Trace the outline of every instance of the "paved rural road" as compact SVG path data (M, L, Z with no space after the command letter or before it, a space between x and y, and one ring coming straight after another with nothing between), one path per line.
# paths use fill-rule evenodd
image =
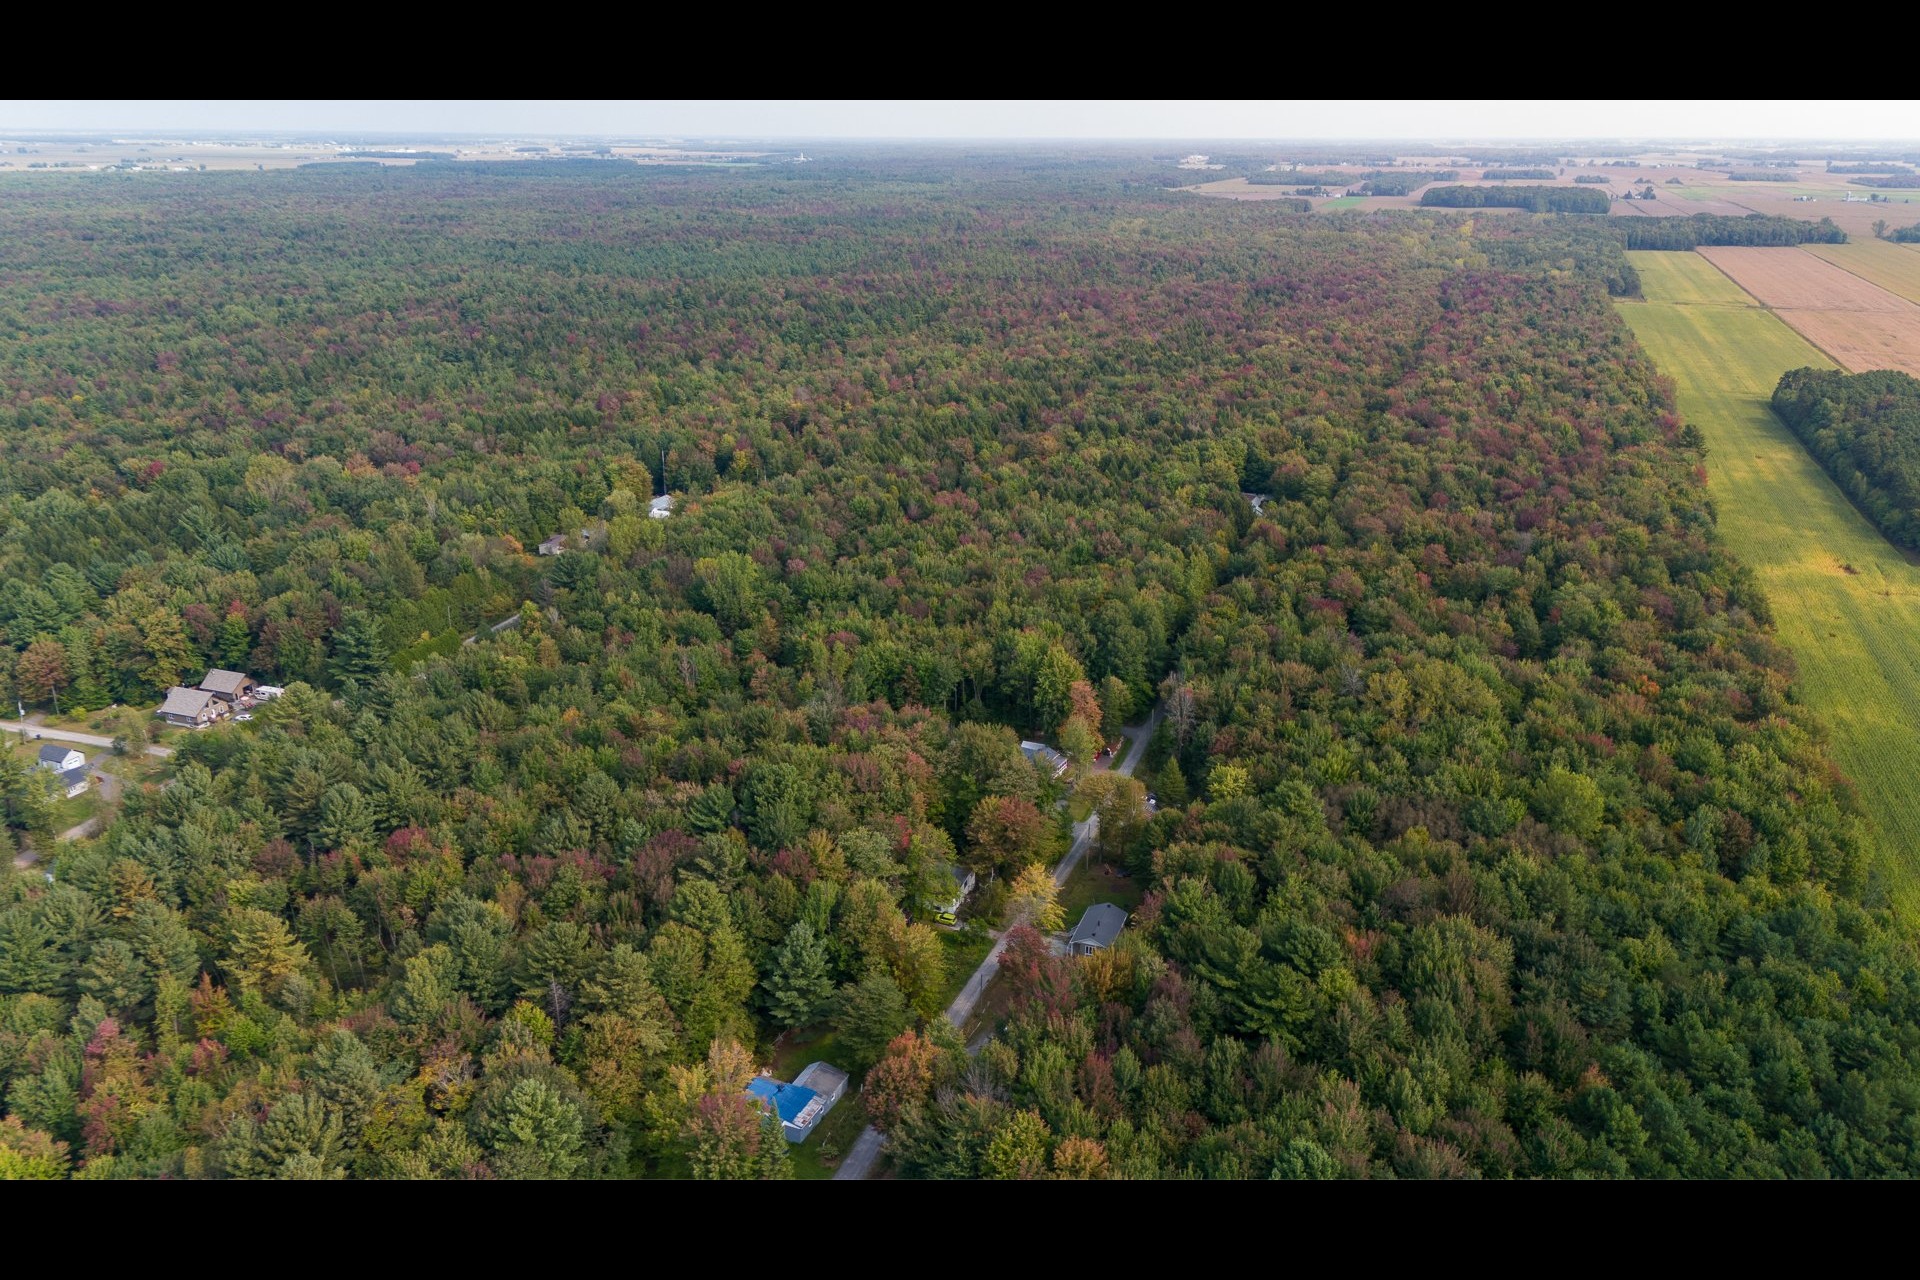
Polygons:
M62 741L111 749L114 740L109 737L54 729L19 721L0 721L0 730L8 731L54 741ZM146 754L163 758L173 755L173 749L150 744L145 749Z
M997 972L1007 937L1002 934L944 1014L956 1028L963 1029ZM867 1126L858 1136L835 1173L834 1180L868 1178L881 1153L885 1139L871 1126ZM1074 837L1069 850L1053 872L1056 885L1063 887L1099 830L1097 815L1091 815L1084 821L1073 826ZM1165 713L1159 703L1137 732L1129 728L1130 749L1114 771L1130 777ZM970 1053L976 1053L989 1037L983 1035L967 1046Z

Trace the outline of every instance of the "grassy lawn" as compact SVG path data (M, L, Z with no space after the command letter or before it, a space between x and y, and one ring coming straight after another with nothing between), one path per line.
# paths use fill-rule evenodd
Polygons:
M968 931L943 930L939 931L942 943L946 949L947 983L940 997L941 1008L946 1007L956 997L991 949L992 939L983 933L971 937Z
M1693 253L1632 253L1649 301L1620 304L1621 314L1659 366L1679 383L1679 409L1706 436L1709 487L1717 505L1719 528L1730 550L1756 572L1772 604L1779 636L1798 659L1798 694L1830 732L1833 756L1852 781L1878 834L1893 898L1903 912L1920 905L1920 763L1920 571L1870 526L1768 407L1779 373L1798 366L1832 367L1831 362L1776 317L1757 306L1687 305L1683 300L1715 287L1694 277L1716 269Z
M90 789L80 796L72 798L61 796L52 807L52 830L57 834L101 814L104 806L96 789Z
M1117 905L1131 914L1144 896L1144 887L1138 879L1120 875L1118 870L1104 864L1096 865L1084 859L1076 868L1061 892L1059 900L1066 918L1067 927L1071 929L1090 905L1105 902Z
M1327 200L1317 206L1318 211L1336 210L1357 207L1363 203L1363 197L1344 196Z
M790 1145L793 1176L797 1179L820 1180L832 1178L841 1160L867 1122L867 1116L861 1096L850 1083L848 1089L824 1120L818 1123L803 1143Z
M1865 239L1842 245L1805 245L1806 251L1910 301L1920 303L1920 254L1911 247L1884 241Z

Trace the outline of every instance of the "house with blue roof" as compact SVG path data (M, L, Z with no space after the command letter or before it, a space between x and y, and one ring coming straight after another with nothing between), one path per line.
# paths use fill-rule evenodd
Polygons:
M757 1101L780 1121L784 1135L789 1142L801 1143L839 1099L848 1083L847 1073L822 1062L810 1063L792 1082L779 1081L770 1075L757 1076L747 1086L747 1095Z

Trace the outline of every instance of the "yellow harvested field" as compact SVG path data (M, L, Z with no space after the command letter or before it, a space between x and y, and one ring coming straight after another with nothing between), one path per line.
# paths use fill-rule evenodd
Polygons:
M1697 252L1838 363L1850 370L1899 369L1920 377L1920 306L1800 248L1701 247Z
M1841 245L1805 245L1805 251L1915 303L1920 303L1920 247L1868 239Z

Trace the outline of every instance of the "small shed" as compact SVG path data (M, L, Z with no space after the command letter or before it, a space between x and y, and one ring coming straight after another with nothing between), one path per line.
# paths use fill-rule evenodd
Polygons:
M1084 955L1109 947L1117 940L1128 918L1128 913L1113 904L1102 903L1089 906L1068 939L1068 952L1072 955Z

